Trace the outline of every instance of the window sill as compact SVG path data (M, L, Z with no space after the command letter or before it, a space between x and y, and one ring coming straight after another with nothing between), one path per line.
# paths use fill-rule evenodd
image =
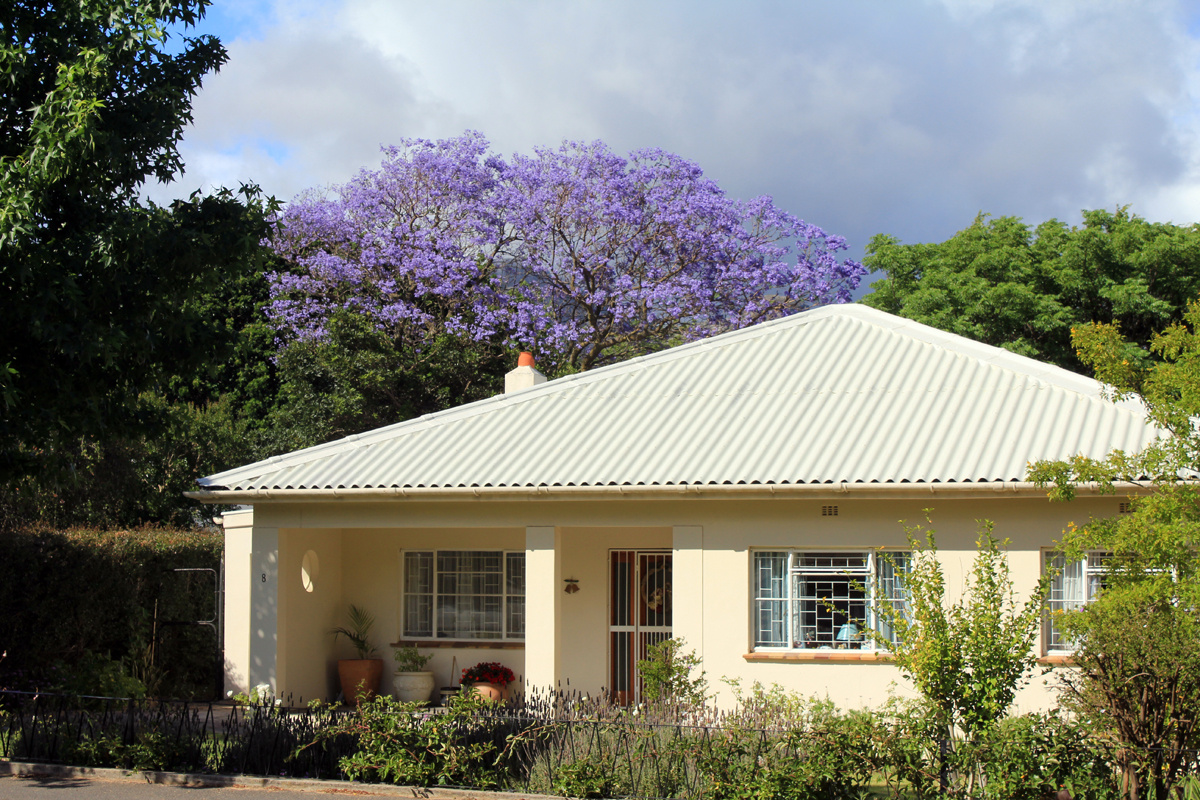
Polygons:
M521 650L525 649L525 643L520 641L468 640L459 640L437 639L435 640L403 640L389 644L390 648L409 647L409 646L428 649L448 648L465 649Z
M744 660L751 662L791 663L796 662L873 662L886 663L892 660L890 653L874 652L829 650L824 651L762 652L753 652L743 655Z
M1037 659L1036 663L1040 665L1049 666L1075 666L1073 655L1064 653L1056 653L1043 656Z

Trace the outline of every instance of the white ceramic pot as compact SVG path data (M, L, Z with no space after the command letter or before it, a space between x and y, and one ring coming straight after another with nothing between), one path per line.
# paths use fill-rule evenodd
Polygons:
M402 702L430 702L435 683L433 672L427 671L420 672L397 672L393 680L394 695Z

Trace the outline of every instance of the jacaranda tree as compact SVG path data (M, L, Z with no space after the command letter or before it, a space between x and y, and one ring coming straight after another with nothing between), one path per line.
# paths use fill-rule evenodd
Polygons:
M620 158L601 143L570 143L506 161L490 153L484 136L472 132L444 141L405 140L402 147L386 149L382 165L329 192L301 195L285 212L275 249L288 263L288 270L273 274L271 317L288 341L319 341L329 335L331 319L347 311L364 316L416 358L447 337L528 348L561 370L584 370L725 330L737 328L826 303L847 301L866 270L852 259L837 259L846 242L781 210L767 197L744 201L729 198L696 164L660 150L642 150Z

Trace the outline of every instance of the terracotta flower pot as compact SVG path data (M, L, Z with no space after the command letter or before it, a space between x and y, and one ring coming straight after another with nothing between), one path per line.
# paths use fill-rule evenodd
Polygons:
M482 682L471 683L471 690L475 693L495 702L503 702L507 700L508 695L507 686L505 685Z
M378 693L383 671L383 659L345 659L338 661L338 674L345 702L357 708L362 701L370 700Z

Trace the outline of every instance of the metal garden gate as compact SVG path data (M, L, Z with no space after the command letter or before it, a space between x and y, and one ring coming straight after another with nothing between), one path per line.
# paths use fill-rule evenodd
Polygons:
M627 705L641 700L642 682L636 662L646 659L648 648L671 637L672 613L672 553L667 551L611 550L610 555L610 597L609 604L610 634L609 639L610 691L617 702Z

